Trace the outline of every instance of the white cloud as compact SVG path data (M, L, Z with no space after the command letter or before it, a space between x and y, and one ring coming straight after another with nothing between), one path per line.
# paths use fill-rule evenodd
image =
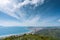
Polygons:
M24 26L37 26L37 24L39 21L40 17L38 16L33 17L35 18L29 19L24 22L23 23Z
M1 11L13 17L18 18L15 14L12 8L13 8L13 5L16 3L12 2L12 0L0 0L0 11ZM8 6L11 5L11 7ZM12 8L11 7L12 7Z
M0 0L0 5L5 5L11 2L9 1L11 0Z
M25 17L27 14L23 13L20 12L20 10L19 10L21 7L25 6L25 5L30 4L30 5L34 5L35 7L39 5L42 5L44 3L44 0L32 0L30 1L30 0L24 0L23 2L20 2L20 3L16 3L16 1L13 1L13 0L0 0L0 11L5 12L5 14L8 14L9 16L15 17L15 18L20 20L21 19L21 20L24 20L25 19ZM38 20L41 18L39 16L36 16L34 18L31 19L28 19L22 22L15 22L14 20L12 23L11 21L5 21L3 20L3 21L0 21L0 25L2 25L2 26L37 26L38 25L37 23L38 23ZM19 14L17 15L17 14ZM17 0L18 1L18 0ZM16 12L16 13L15 12ZM19 15L19 16L18 16Z
M39 19L41 18L37 16L36 16L35 17L29 20L29 19L24 21L24 22L13 21L1 20L0 21L0 26L38 26L35 24L37 24Z
M40 4L41 6L44 2L44 0L32 0L31 3L32 5L35 4L33 5L38 6Z
M39 4L43 4L44 3L44 0L31 0L31 1L30 0L24 0L23 2L20 2L20 3L16 3L16 1L13 0L0 0L0 11L2 11L9 15L16 18L16 19L20 19L20 17L15 14L16 11L18 15L17 9L19 11L18 9L24 6L24 5L31 4L31 5L35 5L35 6ZM19 15L22 17L21 15L23 14L19 12ZM26 14L22 16L25 17ZM17 0L17 1L19 1Z
M41 6L44 2L44 0L24 0L24 2L22 2L17 5L15 5L15 8L19 8L23 6L28 4L35 5L36 6L40 4Z

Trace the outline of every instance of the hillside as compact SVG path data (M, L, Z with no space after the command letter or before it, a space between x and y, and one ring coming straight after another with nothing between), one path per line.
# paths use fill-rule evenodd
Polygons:
M60 40L60 27L48 27L50 28L46 27L48 28L43 28L43 29L36 32L34 33L36 34L46 36L48 36L54 38L58 38L56 39Z

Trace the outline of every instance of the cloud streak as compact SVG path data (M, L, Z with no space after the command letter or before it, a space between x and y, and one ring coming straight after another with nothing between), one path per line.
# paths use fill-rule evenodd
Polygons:
M15 19L20 19L20 17L15 14L17 14L21 16L23 14L19 12L19 13L18 14L17 10L20 11L17 9L19 9L24 6L30 4L31 5L35 5L36 7L39 3L41 6L44 2L44 0L30 0L32 1L28 0L24 0L23 2L17 3L15 1L9 0L1 0L3 1L0 0L0 4L1 8L0 6L0 11L7 12L5 13L11 16L17 18ZM17 13L15 13L16 11ZM18 1L19 0L17 0L17 1Z
M33 14L31 18L31 15L30 18L25 19L25 18L27 14L23 13L21 13L20 8L24 6L25 6L29 5L27 4L34 5L34 7L36 7L43 4L44 2L44 0L24 0L23 2L17 3L15 1L9 0L5 0L5 2L4 3L0 3L1 7L0 5L0 11L2 11L6 13L4 14L8 14L8 15L13 17L19 20L22 20L24 22L18 22L12 21L14 22L10 21L3 21L5 20L1 21L0 20L0 25L9 26L41 26L45 25L43 26L52 25L52 23L48 23L51 21L53 20L47 19L49 20L44 20L39 22L40 18L41 19L39 15L33 17ZM1 2L2 2L2 1L1 0ZM60 20L59 21L60 23ZM54 24L53 23L53 25L54 25Z
M19 8L23 6L28 4L38 6L40 4L41 6L44 2L44 0L24 0L24 2L20 3L19 2L17 6L14 7Z
M36 16L33 11L33 13L34 15L29 15L29 17L26 16L30 13L24 13L24 12L21 12L21 8L28 5L30 5L34 7L31 9L36 8L37 6L39 6L45 3L44 2L45 0L25 0L23 2L20 2L18 3L15 0L0 0L0 11L4 12L5 14L8 14L9 16L16 18L17 20L20 20L18 22L15 20L15 21L11 21L11 20L10 21L7 21L7 20L0 20L0 26L56 26L56 25L59 26L60 24L59 24L60 23L60 19L56 21L59 22L59 23L55 23L55 21L54 20L56 20L55 18L57 17L51 17L51 18L48 17L48 18L41 19L42 17L40 17L40 14L39 15L37 14ZM42 14L45 13L42 11ZM50 9L48 5L48 9ZM22 9L23 11L24 9ZM29 8L31 8L29 7ZM17 0L18 1L18 0ZM47 9L46 9L47 10ZM47 15L47 14L46 14ZM41 19L41 20L40 19ZM53 23L54 22L54 23Z
M0 26L6 26L4 27L9 26L27 26L25 27L30 26L38 26L35 24L37 24L39 19L41 19L37 16L34 17L34 18L23 21L25 22L14 21L2 20L0 20Z

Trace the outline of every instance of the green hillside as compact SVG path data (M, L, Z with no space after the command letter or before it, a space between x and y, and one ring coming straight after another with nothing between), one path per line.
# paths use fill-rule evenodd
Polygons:
M1 40L56 40L58 39L47 36L42 36L35 34L27 34L29 35L25 34L21 36L14 36L8 37L4 39Z

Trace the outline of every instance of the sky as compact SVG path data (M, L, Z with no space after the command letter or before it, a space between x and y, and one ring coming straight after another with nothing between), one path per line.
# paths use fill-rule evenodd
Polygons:
M60 26L60 0L0 0L0 26L8 27L11 26L37 26L35 27L40 26Z

